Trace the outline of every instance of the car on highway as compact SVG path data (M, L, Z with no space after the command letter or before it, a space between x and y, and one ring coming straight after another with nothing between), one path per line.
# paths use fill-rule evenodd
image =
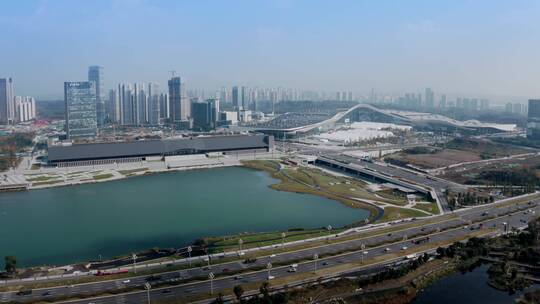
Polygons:
M230 271L228 268L223 268L222 273L226 273Z
M409 248L407 246L403 246L402 248L401 246L401 250L406 250Z
M270 275L269 277L268 275L268 280L276 279L275 278L275 277Z
M255 258L248 258L243 261L244 264L249 264L254 263L258 260Z
M159 275L152 275L148 277L147 276L146 281L148 281L149 282L161 280L159 279L163 278Z
M389 252L391 249L387 247L387 248L384 249L385 252Z
M19 290L16 294L16 295L21 296L28 295L32 294L32 290L30 289L23 289Z
M287 272L292 273L297 272L297 268L293 267L290 267L287 271Z
M165 289L161 292L164 293L170 293L173 292L169 289Z
M243 279L243 276L239 275L238 275L234 277L234 280L239 280Z
M131 282L130 281L129 279L125 279L127 280L123 280L122 283L126 284Z

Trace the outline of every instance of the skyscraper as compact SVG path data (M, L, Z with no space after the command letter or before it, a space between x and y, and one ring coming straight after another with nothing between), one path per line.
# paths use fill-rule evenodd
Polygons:
M193 108L192 109L193 124L195 129L202 131L207 131L215 129L218 114L219 110L219 99L209 99L202 102L197 102L192 104Z
M97 114L97 122L99 127L103 126L109 113L106 113L105 102L104 80L103 75L103 67L99 66L90 66L88 70L88 80L95 83L96 96Z
M173 77L168 81L169 93L169 100L170 122L174 123L188 120L191 114L190 101L186 94L185 82L182 81L180 77Z
M235 109L238 109L241 104L241 102L239 99L239 90L238 86L234 86L232 89L232 104Z
M425 91L425 107L432 108L434 107L434 93L431 88L426 88Z
M12 78L0 78L0 123L3 124L13 123L16 120L15 115L15 106L14 95L13 82Z
M540 99L530 99L529 102L528 108L527 131L527 138L535 140L540 140Z
M161 112L160 101L158 92L160 87L155 83L149 83L148 85L146 109L146 115L148 124L154 126L160 124L160 115L161 117L160 110Z
M64 86L65 108L66 122L65 126L66 134L69 139L95 137L97 134L97 122L96 99L96 95L95 82L65 82Z

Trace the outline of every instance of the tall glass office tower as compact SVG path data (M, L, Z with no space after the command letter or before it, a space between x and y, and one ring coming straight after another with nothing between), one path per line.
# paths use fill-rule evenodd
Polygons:
M65 125L67 137L70 139L95 137L97 134L97 111L95 82L87 81L89 82L64 82L64 90L66 114L66 125Z
M106 120L107 114L105 110L105 95L104 84L103 67L99 66L90 66L88 70L88 81L92 81L95 82L96 97L97 111L97 122L99 127L103 126Z
M180 77L173 77L168 81L169 93L169 99L170 121L173 123L188 120L191 114L191 102L187 97L185 83Z
M0 124L4 124L13 123L15 119L14 91L13 86L13 80L10 78L1 78L0 81Z

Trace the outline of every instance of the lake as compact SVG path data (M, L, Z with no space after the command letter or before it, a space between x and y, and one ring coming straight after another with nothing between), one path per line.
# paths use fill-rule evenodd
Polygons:
M104 259L154 247L178 247L190 244L199 237L224 235L242 232L257 232L283 230L290 228L315 228L330 225L337 227L365 219L370 215L367 210L349 208L335 201L312 195L276 191L267 186L279 182L264 172L241 167L230 167L215 169L164 173L107 182L0 194L0 264L3 268L3 255L13 255L17 256L19 267L46 264L63 265L69 263L97 259L100 254Z

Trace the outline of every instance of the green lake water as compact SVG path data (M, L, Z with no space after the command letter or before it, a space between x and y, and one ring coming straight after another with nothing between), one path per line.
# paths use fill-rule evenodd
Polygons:
M267 187L277 181L264 172L240 167L225 168L158 174L102 183L0 194L0 266L5 255L16 255L20 266L47 264L61 265L73 262L97 259L99 254L106 258L154 247L177 247L189 244L197 238L205 236L280 230L291 228L313 228L331 225L336 227L365 219L370 213L365 210L348 208L340 203L317 196L277 191Z

